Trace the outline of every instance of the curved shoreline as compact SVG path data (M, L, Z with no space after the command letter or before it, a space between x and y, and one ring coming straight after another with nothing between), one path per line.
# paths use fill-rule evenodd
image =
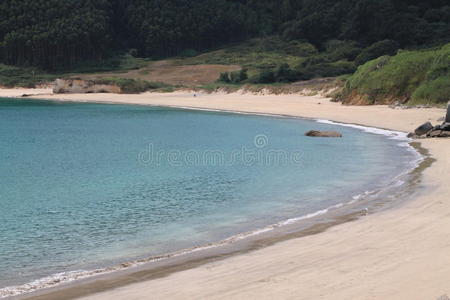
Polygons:
M361 216L376 212L381 209L385 209L396 204L383 202L380 195L390 189L394 189L393 193L403 191L401 186L405 184L414 185L411 174L420 168L421 164L427 159L426 155L420 153L422 149L411 146L410 141L403 132L359 125L333 122L329 120L315 119L308 119L315 122L331 124L336 126L349 127L371 134L383 135L388 139L393 139L401 141L396 147L407 147L416 154L416 159L411 162L411 167L405 171L396 175L388 186L381 189L366 191L334 205L298 217L294 217L247 232L238 233L225 239L176 251L135 260L125 261L117 265L91 270L70 271L52 275L19 285L0 288L0 291L9 292L11 296L4 296L0 295L0 299L11 298L33 297L33 295L46 294L54 290L63 290L73 286L77 287L85 282L90 282L107 279L113 277L120 277L123 272L135 272L138 267L142 270L151 272L155 263L159 262L162 270L166 265L171 266L170 260L180 257L188 263L195 252L196 260L206 262L216 256L216 252L221 252L221 257L231 255L236 252L241 253L247 252L255 249L255 245L265 243L268 239L280 241L285 240L292 234L303 236L318 233L312 229L327 224L339 224L336 219L346 222L354 220ZM214 110L180 107L172 108L200 111L209 111L283 118L306 119L301 117L272 114L251 113L236 111ZM228 246L228 250L216 248ZM301 222L310 222L305 224Z
M441 144L445 144L448 141L442 140L438 141L423 141L423 143L425 143L427 147L425 148L431 148L432 155L436 156L440 156L438 158L438 167L441 166L442 160L441 155L438 154L443 151L440 151L436 150L434 146L433 148L433 143ZM197 267L199 266L198 262L194 261L184 266L184 268L176 267L171 267L172 271L176 271L185 270L191 268L190 271L183 272L179 272L177 276L183 276L183 274L187 272L188 273L197 272L199 268L192 269L192 267ZM283 243L279 243L280 241L275 242L277 243L267 243L269 242L264 243L261 247L257 247L256 249L263 249L260 251L265 251L265 253L269 253L269 250L267 246L277 244L277 248L281 247L280 246L279 244L285 244ZM348 119L348 116L339 116L339 112L331 112L333 113L337 113L337 118L330 118L332 119L342 123L343 119ZM330 228L330 226L324 225L322 225L321 228L316 228L311 231L322 232L326 229ZM400 124L402 125L394 128L396 130L401 130L407 127L408 125L408 129L410 125L412 127L415 125L413 124ZM370 217L368 218L364 218L357 222L353 222L352 224L358 224L359 227L362 224L366 223L366 219L371 219L371 220L375 219ZM159 103L161 102L165 102L161 100L157 100L158 104L153 103L147 103L152 105L167 106L175 106L177 105L172 105L174 103L169 103L170 105L166 105ZM130 275L128 275L129 282L121 282L125 284L135 282L138 279ZM108 288L114 288L122 285L121 283L116 281L117 282L111 282L111 284ZM356 124L360 124L363 122L359 122L360 118L356 117L358 118L353 118L352 122L348 122L351 123ZM68 291L61 290L59 293L60 296L64 295L64 297L69 296ZM127 287L128 292L130 292L129 288L130 289L134 289L131 291L135 292L139 292L136 290L138 286L132 286ZM161 271L162 270L158 270L153 273L158 274L160 275L156 277L162 276L166 276L168 274L166 273L162 274ZM322 233L324 234L314 236L314 239L324 239L325 233ZM141 280L151 279L148 277L153 277L148 274L147 275L141 274L142 275ZM323 116L319 114L316 116L305 116L308 118L323 118ZM310 100L314 102L318 100L318 98L316 97L309 97L309 101ZM121 102L119 103L130 104L146 104L144 103L129 103L129 101L125 101L127 102ZM342 220L339 220L334 223L331 225L342 224L343 224ZM295 238L290 242L294 242L298 236L292 235L291 234L290 238ZM89 97L92 97L92 95L84 95L85 100L89 100ZM332 231L340 230L338 229L342 226L340 226L335 226ZM354 220L356 216L349 216L348 220ZM284 96L280 96L276 97L272 97L272 98L276 98L282 100ZM227 107L227 103L223 103L223 100L220 106L224 106ZM247 113L252 113L247 109L246 109L242 112ZM263 99L270 96L260 97L262 96L256 96L260 98L258 99ZM292 116L297 117L298 113L296 114L289 114L289 116ZM93 100L93 102L97 102L104 103L107 101L97 101ZM40 299L48 299L49 299L48 296L50 295L46 295L45 297ZM355 110L353 106L349 108L350 111ZM377 214L376 218L381 219L380 214ZM194 109L200 107L194 107L194 105L190 106L190 107ZM213 100L211 99L218 96L212 96L208 100ZM219 254L219 258L224 258L223 255ZM379 126L383 128L389 127L390 126ZM374 220L375 224L376 224L382 221L377 222L377 220ZM326 99L320 99L320 101L326 101ZM70 95L71 97L68 98L73 98L75 96ZM387 110L386 106L385 108L384 106L383 110ZM369 108L368 110L374 110L373 108ZM76 97L81 96L76 94L75 98ZM239 95L237 96L244 97L246 96ZM279 109L274 109L275 111L279 111ZM427 169L427 174L429 170L431 173L430 169ZM35 299L39 299L41 298L39 296ZM108 294L110 298L112 294ZM254 103L255 106L259 103ZM357 110L361 110L360 108L355 109ZM148 98L149 95L144 96ZM226 261L222 260L221 261L225 263L225 262ZM109 292L113 294L114 291ZM291 105L291 102L287 104ZM332 106L336 106L333 103ZM213 107L213 110L217 108ZM375 107L376 108L375 110L380 107ZM274 113L278 115L278 112ZM409 203L408 201L409 205L411 205L410 201ZM242 255L242 252L238 252L236 253L241 253ZM75 286L74 289L78 289ZM254 289L253 292L257 292ZM111 102L116 102L114 101L108 101ZM218 97L223 97L219 95ZM440 152L437 154L435 152ZM435 168L434 165L432 169ZM236 257L234 260L238 259ZM205 263L209 262L211 261L205 261L207 262ZM213 105L211 106L216 106L217 105ZM98 296L101 297L101 294ZM287 98L291 98L293 97L289 97ZM362 110L366 108L364 107ZM445 151L444 149L444 153L445 155ZM417 201L413 201L411 202L415 202ZM105 289L101 289L99 290L103 290ZM279 104L278 102L276 105ZM105 96L108 97L108 95ZM149 282L146 283L149 284ZM95 283L92 284L95 285ZM115 295L114 298L116 298ZM184 100L186 99L181 99ZM85 101L80 101L83 102ZM183 102L185 101L180 101ZM207 106L209 105L204 105ZM348 109L343 109L346 110ZM442 111L444 110L439 110ZM391 128L392 130L392 125ZM447 167L449 166L444 166ZM418 197L413 197L416 198ZM304 235L299 235L302 236ZM241 257L243 256L238 256ZM351 259L350 262L352 261ZM196 283L191 283L194 284ZM251 294L254 295L256 294Z

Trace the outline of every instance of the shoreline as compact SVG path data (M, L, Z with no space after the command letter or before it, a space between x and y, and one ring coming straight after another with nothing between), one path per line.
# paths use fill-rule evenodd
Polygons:
M405 193L410 194L414 191L408 191L406 186L410 187L417 185L419 173L412 175L430 160L425 150L418 145L411 145L410 141L403 132L364 126L355 124L337 123L328 120L308 119L314 122L332 124L339 127L351 127L364 132L383 136L388 139L399 140L397 147L406 147L416 154L416 158L405 172L397 174L391 183L384 188L366 191L354 196L339 203L307 214L279 221L251 231L238 233L225 239L204 244L159 255L133 260L125 261L119 264L98 269L79 271L71 271L39 279L30 283L11 287L16 288L30 285L35 283L41 287L11 297L15 299L29 298L34 299L35 295L43 294L47 299L53 291L62 291L100 280L116 279L122 277L124 273L133 273L142 271L150 273L154 271L156 262L158 269L166 275L176 271L170 269L174 263L181 269L192 261L196 261L199 265L234 255L248 252L274 243L292 238L315 234L335 225L356 220L360 217L393 207L403 201L406 195L396 195L392 202L382 200L381 195L387 194L388 190L394 193ZM245 112L174 107L171 108L200 111L221 112L235 114L256 115L277 118L304 119L307 118L273 114L249 113ZM61 281L53 285L55 278ZM44 281L50 286L45 287ZM179 260L183 262L180 266ZM39 295L36 299L40 299Z
M181 107L181 105L169 105L161 104L161 100L156 101L156 102L160 103L155 105L155 101L153 101L149 101L153 103L143 103L146 101L137 101L140 100L136 98L136 95L124 95L120 95L118 96L123 96L122 99L123 100L123 98L128 97L135 96L135 99L124 101L106 101L105 102L105 98L111 98L109 96L109 94L104 94L100 95L104 98L96 99L100 101L98 101L91 99L90 101L90 97L95 96L97 95L86 94L88 95L62 95L63 96L68 96L70 97L65 97L62 100L55 97L50 98L49 100L71 101L82 102L89 102L108 103L112 103L135 104L143 104L150 105L165 106L180 107L178 108L201 109L206 107L194 107L191 102L190 105ZM311 101L319 101L323 102L324 105L320 107L320 109L325 108L329 101L326 99L318 97L298 97L297 95L297 98L306 98L310 102L309 105L313 104L317 105L317 103L311 103ZM296 96L294 95L286 95L282 96L252 96L249 98L253 98L258 97L261 99L264 99L264 97L269 97L281 100L286 97L290 100ZM285 242L279 241L269 245L265 244L262 248L253 249L251 250L260 251L268 251L269 247L280 246L278 245ZM191 264L191 266L187 268L183 268L183 270L188 270L180 273L190 272L194 272L196 270L201 267L198 265L192 266ZM225 260L233 259L237 258L233 254L232 257L228 256L224 259L222 256L219 263L224 263ZM219 97L225 98L225 95L212 95L208 97L209 100L214 101L212 98ZM341 225L332 227L334 232L335 229L336 231L336 227L345 226L344 222L337 222L337 224L342 224ZM155 96L154 94L144 94L140 95L137 95L138 96L144 97ZM288 114L285 116L296 117L303 117L305 116L301 116L294 114ZM255 113L253 112L252 112L247 109L246 108L243 112L244 113ZM221 107L229 105L222 100ZM281 114L275 113L270 113L269 109L269 113L265 113L271 115L279 115ZM357 219L359 220L356 222L351 222L354 224L361 223L361 219ZM215 107L209 109L217 110L216 105L210 105L208 106L213 106ZM394 130L405 131L400 129L405 127L400 127L394 129ZM422 145L423 144L430 144L428 143L432 141L423 141ZM332 228L331 227L327 227L323 230L319 230L319 232L323 232L326 229ZM237 95L240 97L249 97L248 95ZM84 98L83 100L77 101L77 97ZM362 123L356 122L352 122L349 124L360 124ZM185 94L183 99L181 100L185 100L188 96ZM433 110L433 112L436 112L436 116L439 109L435 109L437 110ZM335 121L342 122L342 120L330 119ZM239 252L239 257L241 257L244 253ZM356 216L350 216L352 217L348 218L353 220ZM118 285L116 281L116 284L109 287L111 288ZM131 286L124 286L125 290L127 288L131 288ZM321 235L314 235L318 237L319 237L323 235L324 233L319 234ZM235 112L237 111L231 110L226 110L229 112ZM107 290L111 293L114 293L114 290ZM447 141L441 139L440 143L445 142ZM64 287L63 287L60 292L64 293ZM35 298L31 298L34 299L40 299L39 295ZM26 295L24 295L25 297L30 296L32 295L30 294ZM50 295L46 295L45 299L49 299L48 296ZM296 240L296 237L290 237L294 240ZM244 255L250 255L246 251ZM352 107L347 107L343 106L341 107L348 108L354 108ZM363 218L364 220L370 218L372 215L367 218ZM436 154L431 151L431 155ZM341 117L337 119L343 119L342 115ZM56 95L57 97L62 96L60 95ZM278 106L279 103L274 104ZM312 118L317 119L317 117L313 117ZM380 215L376 213L377 217ZM136 280L136 279L132 281L133 282L137 281ZM439 162L440 161L438 157L438 164ZM178 273L173 274L176 276ZM231 96L237 96L232 94ZM361 110L359 107L357 110ZM439 110L443 112L445 110ZM99 294L99 297L101 297L101 294ZM257 113L262 113L260 112L254 112ZM401 125L406 127L404 124ZM135 102L140 102L138 103L133 103ZM311 118L311 117L305 117L307 118ZM199 99L195 99L193 100L197 100ZM334 102L332 105L334 106ZM357 121L357 117L355 121ZM205 263L209 263L211 262L207 262ZM204 266L203 264L200 266ZM138 284L140 283L136 283L134 284ZM67 294L64 296L68 296ZM439 295L435 296L438 297ZM208 109L208 107L205 108ZM391 210L388 211L391 212ZM305 238L304 235L303 238ZM184 102L186 101L181 101ZM182 103L185 104L187 103ZM256 102L255 105L257 104ZM375 107L378 108L380 107ZM391 110L394 111L396 110ZM430 147L425 147L428 148ZM179 271L181 270L176 270ZM170 275L169 278L171 277ZM216 295L219 296L221 295Z

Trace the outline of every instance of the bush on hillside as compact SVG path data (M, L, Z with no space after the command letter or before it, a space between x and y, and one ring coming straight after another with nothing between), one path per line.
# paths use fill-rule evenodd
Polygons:
M140 93L155 89L168 87L169 85L163 83L157 82L151 82L137 79L125 78L106 78L102 79L98 79L93 81L97 84L107 84L116 85L121 88L122 93L129 93L131 94L136 93Z
M412 100L416 103L426 102L441 103L446 103L450 98L450 43L445 46L437 49L417 51L402 51L393 57L385 56L370 61L358 67L357 72L348 78L342 97L343 101L347 102L351 101L354 96L366 98L368 103L383 103L391 99L407 101Z
M229 83L233 83L235 84L240 83L247 80L248 78L247 69L244 68L239 71L229 72L225 72L221 73L219 77L218 82Z
M178 55L181 57L185 58L194 57L198 55L198 52L196 50L192 49L187 49L183 51Z
M341 76L339 75L354 73L355 69L354 63L346 61L337 61L339 62L325 63L321 63L309 66L305 68L299 70L305 74L308 80L315 77L330 77Z
M221 72L218 81L221 82L225 83L229 83L231 82L230 77L228 72Z
M290 68L291 67L287 64L281 64L276 70L274 74L276 82L282 82L286 83L289 82L293 82L299 80L299 73L296 71Z
M274 71L270 69L264 69L266 70L262 70L257 76L252 79L252 83L256 83L265 84L272 83L276 82L276 77Z
M290 55L302 57L308 57L317 54L318 52L317 48L313 45L306 42L292 41L290 42L289 42L287 46L284 48L286 53Z
M330 61L336 61L343 60L354 61L358 55L362 52L363 48L359 47L357 42L353 41L330 40L326 44L326 48L327 56Z
M385 55L391 55L389 56L395 55L399 48L399 44L395 41L391 40L382 40L384 41L377 42L373 44L369 47L365 49L356 57L355 61L356 65L361 65L369 61Z

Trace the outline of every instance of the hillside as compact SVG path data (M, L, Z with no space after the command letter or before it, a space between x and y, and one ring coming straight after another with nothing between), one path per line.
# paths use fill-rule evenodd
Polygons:
M359 67L355 73L347 79L345 87L339 99L348 104L381 104L398 102L398 103L421 104L446 104L450 99L450 43L442 47L431 49L412 51L400 51L396 56L383 56L369 62Z
M128 53L136 57L157 59L175 56L189 56L226 45L232 42L238 42L258 37L278 36L287 42L308 42L322 51L330 40L353 41L363 48L384 40L394 40L401 48L449 42L450 36L450 6L447 0L420 1L416 0L281 0L206 0L202 1L166 0L3 0L0 4L0 62L10 65L33 66L48 70L70 69L88 61L99 64L119 53Z
M200 88L211 90L221 87L236 89L245 85L251 89L259 89L269 86L279 91L292 91L308 82L323 78L339 78L336 82L347 85L337 98L349 104L405 102L414 103L439 103L448 98L445 50L438 49L450 41L450 6L446 0L419 1L415 0L342 0L338 1L324 0L214 0L196 1L174 0L119 0L61 1L55 0L23 1L5 0L0 3L0 86L23 86L30 87L48 84L57 78L77 78L119 85L127 92L140 92L151 89ZM435 55L442 57L442 62L432 60ZM429 70L429 65L437 65L436 70Z

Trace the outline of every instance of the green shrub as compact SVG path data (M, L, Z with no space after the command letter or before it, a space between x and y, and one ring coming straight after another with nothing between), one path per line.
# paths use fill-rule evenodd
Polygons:
M232 83L240 83L248 79L247 69L240 69L242 70L238 71L231 72L229 76L231 84Z
M317 48L313 45L306 42L292 41L291 40L286 47L284 47L286 53L290 55L302 57L306 57L314 55L318 53L318 52Z
M390 40L382 40L384 41L377 42L373 44L369 47L365 49L356 57L355 61L356 65L361 65L369 61L385 55L391 55L389 56L395 55L400 46L397 42Z
M228 72L223 72L222 74L221 72L218 80L220 82L229 83L231 82L230 75Z
M240 83L248 79L247 69L244 68L239 71L229 72L225 72L221 73L218 80L217 79L218 82L229 83L233 83L235 84Z
M168 85L163 83L155 82L151 82L137 79L123 78L104 78L102 79L93 80L97 84L107 84L116 85L121 88L122 93L140 93L155 89L171 87Z
M329 58L325 55L315 55L304 60L299 66L299 68L305 68L310 66L329 62Z
M245 68L241 69L239 72L239 76L240 82L244 81L248 79L248 72L247 74L248 70Z
M441 77L424 83L417 88L414 92L412 96L413 102L418 103L426 102L427 103L447 103L450 99L450 76Z
M343 100L347 101L355 94L368 99L370 103L382 103L390 99L395 99L405 101L411 100L415 103L427 102L442 103L448 101L450 97L450 43L445 46L437 49L414 51L400 51L396 56L383 56L359 66L357 72L348 78L343 94Z
M343 60L354 61L358 55L360 55L362 51L362 48L358 46L358 43L351 41L329 40L326 45L326 50L327 54L326 54L330 61L336 61Z
M299 76L298 72L290 68L291 67L287 64L281 64L277 69L274 75L277 82L293 82L299 80Z
M353 73L356 69L354 63L346 61L339 61L337 62L325 63L321 63L309 66L301 70L306 76L311 78L314 77L331 77L340 76L340 75Z
M192 49L187 49L183 51L178 55L181 57L187 58L192 57L194 57L198 55L198 52L196 50Z
M56 78L56 75L42 73L40 70L33 68L18 67L0 64L0 86L11 87L20 87L33 88L38 85L48 83L52 81Z
M271 70L264 70L260 72L258 77L256 78L256 82L253 83L274 83L276 80L275 73Z

